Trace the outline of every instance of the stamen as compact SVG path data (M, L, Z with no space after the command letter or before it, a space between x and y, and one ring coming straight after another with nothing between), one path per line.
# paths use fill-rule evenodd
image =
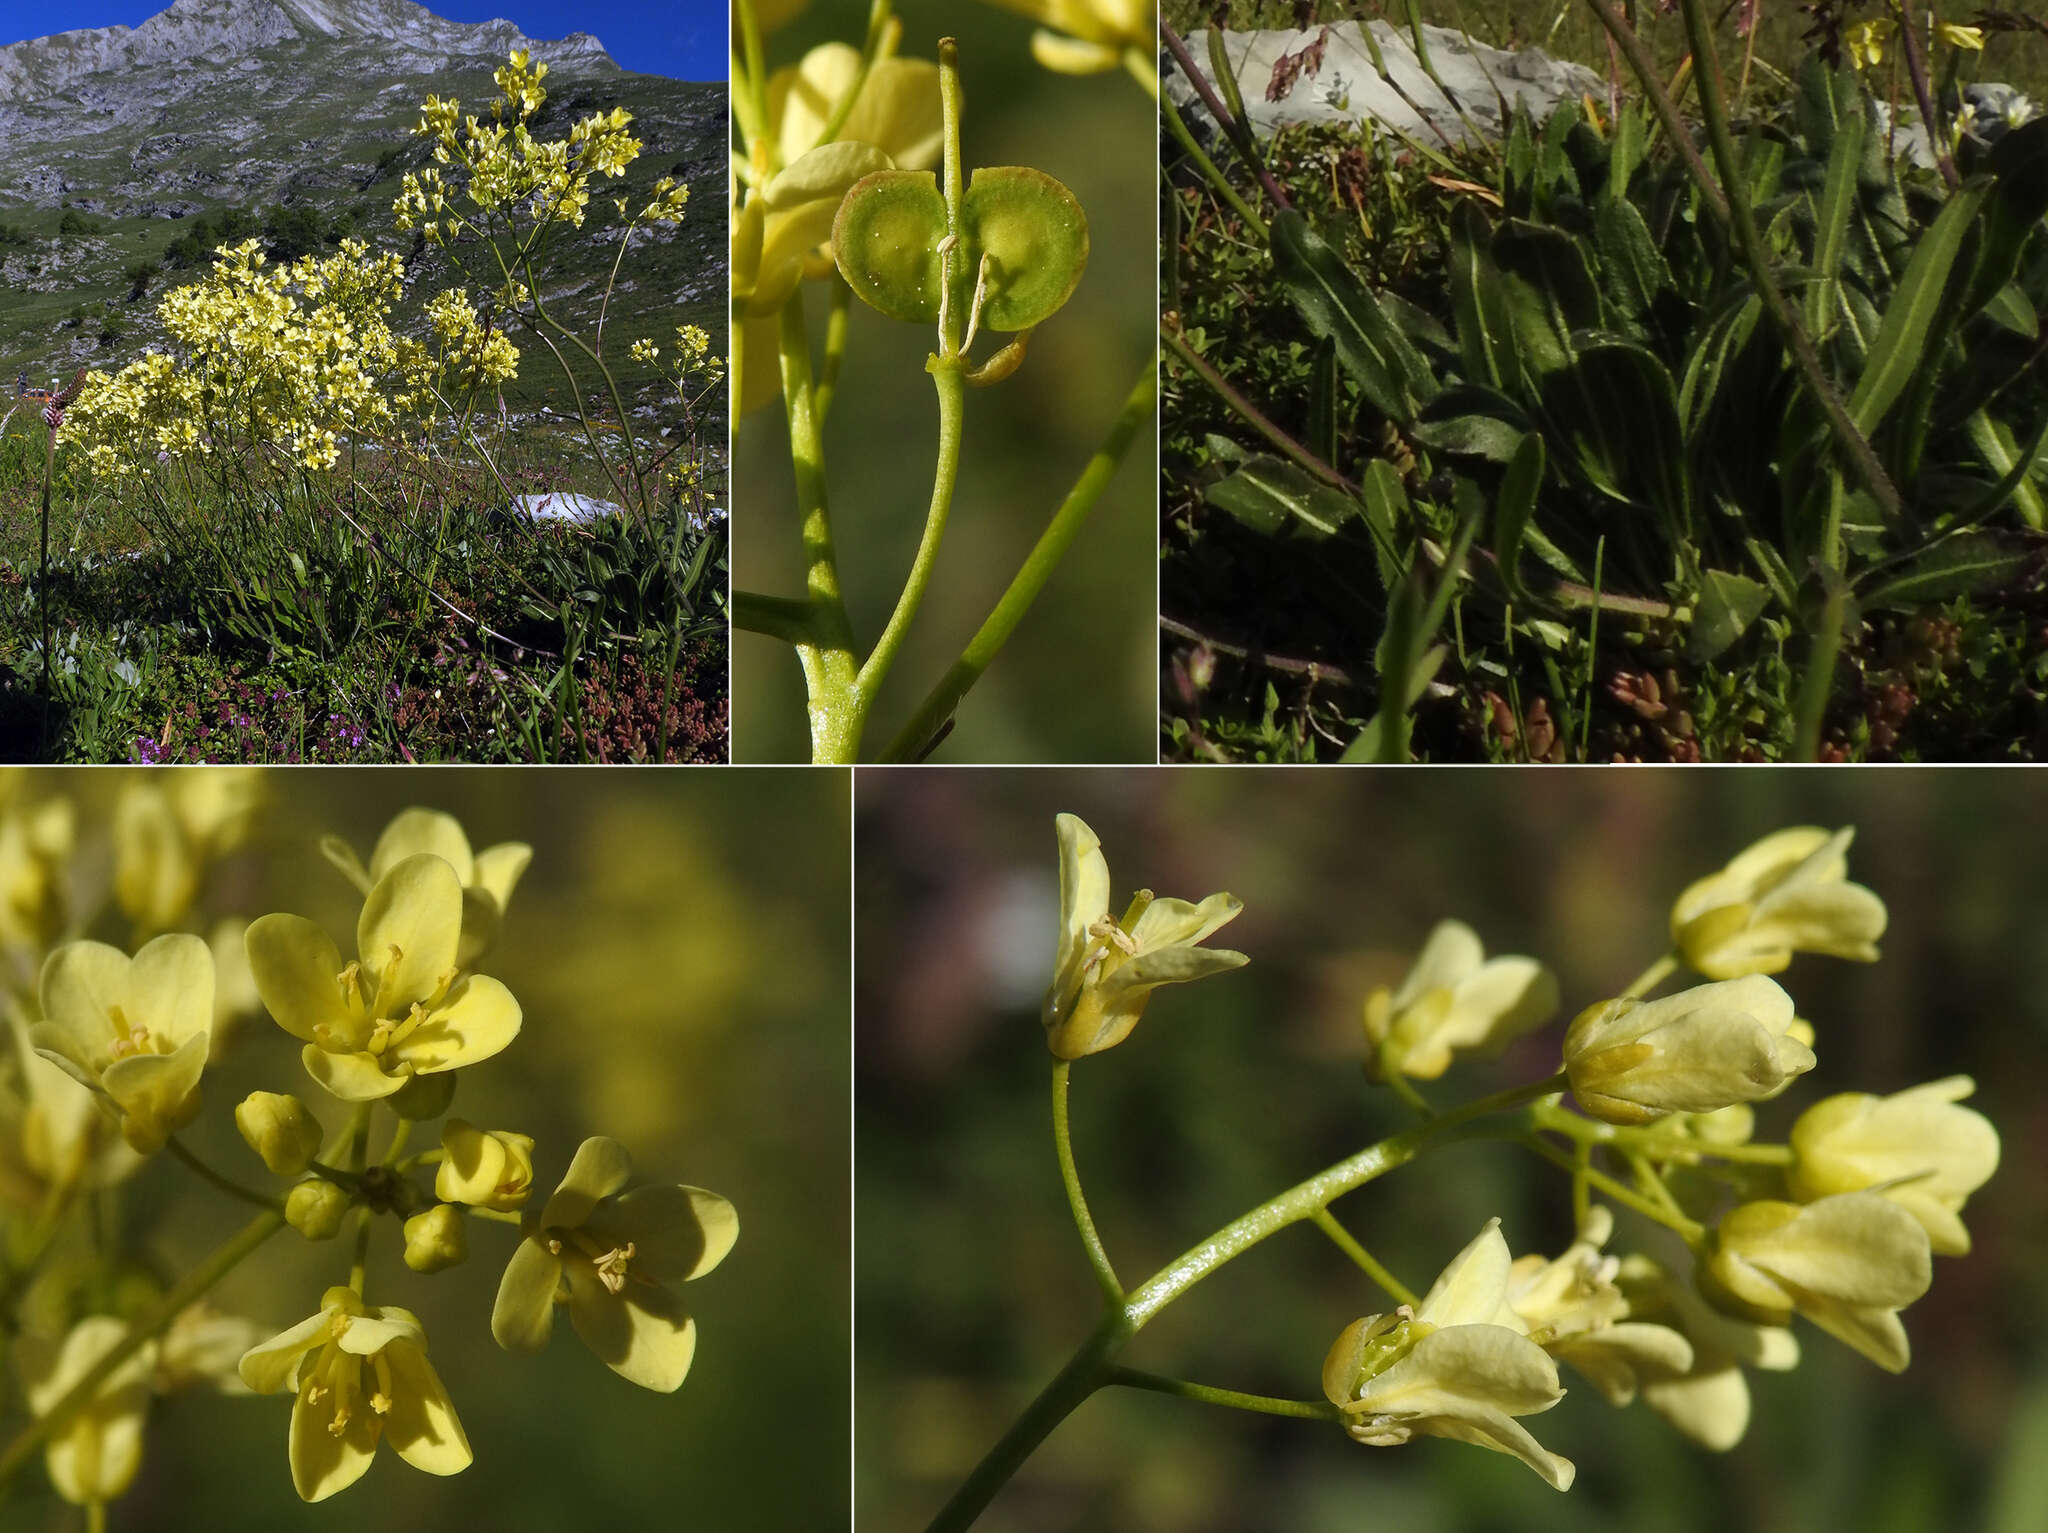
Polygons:
M622 1248L614 1248L593 1259L593 1266L600 1281L610 1293L616 1295L623 1291L629 1276L628 1265L635 1252L635 1243L629 1242Z

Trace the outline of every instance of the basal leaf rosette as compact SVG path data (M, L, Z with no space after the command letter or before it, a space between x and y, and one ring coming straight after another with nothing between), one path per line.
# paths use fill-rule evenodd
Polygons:
M1847 880L1847 850L1855 834L1851 827L1832 832L1818 827L1795 827L1769 835L1742 851L1720 871L1690 885L1676 900L1669 920L1673 942L1696 971L1714 980L1781 972L1797 952L1812 952L1865 962L1875 961L1888 916L1882 900L1871 890Z
M268 1394L290 1387L296 1392L288 1444L294 1487L303 1500L317 1503L348 1487L367 1472L379 1440L387 1441L406 1463L431 1474L449 1476L468 1467L473 1455L449 1396L426 1354L426 1336L416 1316L401 1307L368 1305L348 1287L328 1288L319 1312L243 1355L239 1376L254 1392Z
M1518 1457L1558 1491L1568 1489L1576 1473L1572 1462L1545 1449L1515 1418L1548 1410L1563 1397L1555 1363L1531 1337L1507 1300L1512 1260L1496 1218L1441 1274L1418 1308L1359 1318L1341 1333L1325 1361L1322 1380L1326 1397L1344 1413L1346 1431L1356 1440L1374 1446L1399 1445L1418 1435L1447 1437Z
M521 1028L521 1008L503 984L491 977L463 972L459 963L464 921L463 885L453 866L441 856L421 852L401 859L370 888L358 920L357 959L344 963L335 944L317 924L293 915L272 913L251 924L245 941L249 959L263 1003L280 1026L306 1043L301 1055L308 1072L336 1097L353 1102L391 1097L416 1077L443 1074L491 1057L509 1044Z
M28 1035L37 1052L104 1097L120 1113L123 1138L140 1154L154 1153L199 1110L199 1080L205 1067L213 1009L213 962L207 943L195 936L176 934L153 939L132 957L98 941L67 944L49 955L40 980L41 1021L32 1026Z
M494 944L498 930L516 887L532 859L532 846L523 842L504 842L475 853L461 823L451 814L415 806L402 811L386 825L374 846L367 869L348 842L336 836L323 837L319 846L324 857L366 895L405 858L426 853L444 859L455 872L463 888L463 935L458 954L459 966L470 969Z
M492 1333L511 1352L536 1353L550 1340L556 1304L565 1302L576 1334L618 1375L647 1389L671 1393L685 1381L694 1354L696 1326L671 1284L694 1279L714 1269L732 1249L738 1234L738 1214L728 1200L704 1189L681 1185L650 1185L622 1193L631 1173L629 1156L615 1140L594 1136L581 1144L564 1178L537 1218L530 1221L504 1272L492 1314Z

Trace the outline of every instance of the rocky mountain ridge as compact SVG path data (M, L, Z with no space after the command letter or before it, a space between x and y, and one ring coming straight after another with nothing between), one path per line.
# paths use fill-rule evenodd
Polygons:
M238 68L238 62L257 51L316 40L373 45L400 67L428 67L452 54L499 57L522 46L554 65L615 68L598 39L580 31L561 41L529 39L507 20L471 24L448 21L407 0L176 0L165 10L133 28L122 26L78 30L0 47L0 104L31 103L73 90L97 74L145 69L177 75L202 72L207 66Z

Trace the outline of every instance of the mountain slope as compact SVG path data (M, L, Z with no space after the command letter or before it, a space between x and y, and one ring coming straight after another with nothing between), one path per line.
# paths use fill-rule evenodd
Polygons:
M77 31L0 48L0 380L66 374L80 362L112 367L160 339L152 312L164 286L199 274L177 242L198 220L237 210L245 226L286 225L332 243L344 228L386 249L411 245L392 228L390 206L402 174L427 162L427 145L408 134L426 94L455 95L477 110L496 95L489 75L515 47L549 62L549 98L536 132L558 138L578 116L624 105L645 148L622 185L608 182L582 237L561 245L563 264L546 294L570 319L590 323L617 245L597 238L612 195L639 196L662 174L692 184L691 219L635 238L607 324L608 353L641 334L661 336L687 320L723 336L725 87L622 72L592 36L530 40L509 22L454 23L405 0L179 0L141 25ZM413 290L421 300L452 279L438 255L415 264ZM556 387L528 368L520 391L531 401L553 397Z

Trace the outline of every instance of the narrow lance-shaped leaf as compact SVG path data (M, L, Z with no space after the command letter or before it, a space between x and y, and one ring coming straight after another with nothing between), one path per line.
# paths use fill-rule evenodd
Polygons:
M1426 362L1381 310L1365 284L1298 214L1285 210L1274 219L1271 230L1276 276L1314 334L1334 341L1338 358L1378 411L1398 423L1409 423L1438 388Z

